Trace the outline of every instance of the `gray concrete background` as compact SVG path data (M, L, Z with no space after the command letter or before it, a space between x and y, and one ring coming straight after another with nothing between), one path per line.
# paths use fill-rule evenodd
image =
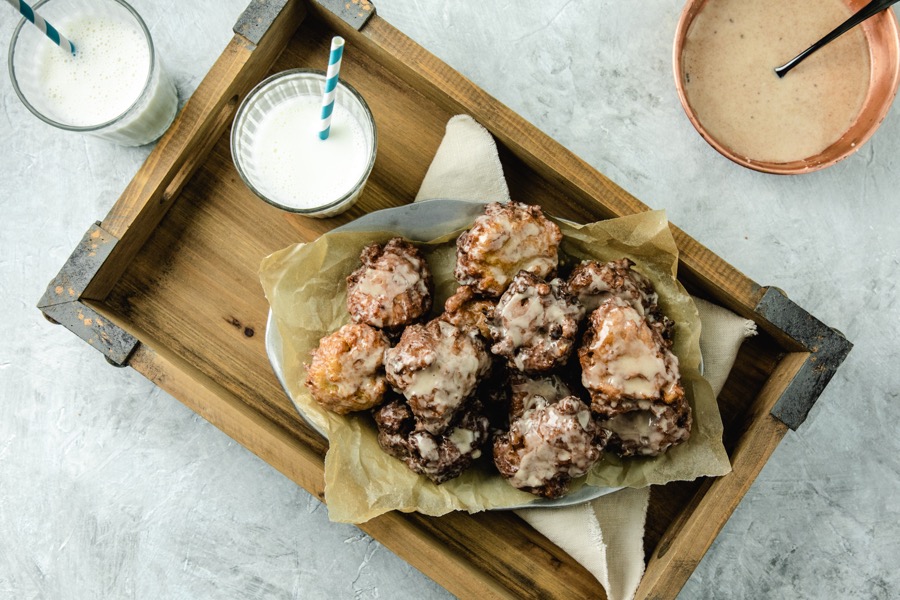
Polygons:
M895 106L877 134L857 155L821 173L787 178L759 174L735 166L711 150L692 129L677 102L671 70L671 41L682 3L671 0L620 1L554 0L516 2L375 0L381 16L652 207L666 209L671 220L756 281L782 288L799 304L846 335L857 345L817 404L808 422L781 444L682 592L681 598L895 598L900 585L900 482L898 322L900 167L900 115ZM150 150L121 148L100 140L57 132L32 117L13 94L4 63L0 80L0 205L3 217L0 262L0 585L1 598L444 598L449 594L355 528L331 523L316 500L131 370L110 368L98 353L66 331L45 322L34 304L91 222L104 216ZM135 2L186 99L226 44L245 0ZM0 47L6 48L16 20L10 7L0 7Z

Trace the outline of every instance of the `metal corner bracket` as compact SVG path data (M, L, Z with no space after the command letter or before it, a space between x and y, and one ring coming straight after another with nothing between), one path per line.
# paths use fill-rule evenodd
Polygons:
M62 325L102 353L109 363L118 366L126 366L128 360L140 341L117 326L82 302L81 296L119 240L101 228L99 223L95 223L89 229L55 278L51 281L37 306L49 321Z
M291 0L252 0L239 17L233 28L234 33L239 34L254 44L258 45L262 38L274 22L283 9Z
M315 3L327 9L356 30L359 31L376 12L375 7L370 0L314 0Z
M784 292L771 286L765 292L755 308L755 312L777 327L808 350L810 355L771 410L772 415L793 430L797 429L806 419L816 401L854 345L840 332L824 324L788 298Z
M242 36L253 44L258 45L277 17L290 1L304 1L302 0L252 0L247 7L239 17L233 28L234 33ZM334 14L358 32L376 12L375 7L370 0L305 0L322 7Z

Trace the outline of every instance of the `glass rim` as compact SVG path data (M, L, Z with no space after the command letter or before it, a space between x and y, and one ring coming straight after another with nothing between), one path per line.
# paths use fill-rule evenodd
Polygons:
M374 166L377 149L377 130L372 112L362 95L351 85L340 78L337 85L346 89L360 104L368 118L372 134L372 145L368 162L360 177L344 195L332 202L311 208L302 208L286 206L272 199L262 192L251 182L242 165L238 149L241 126L253 99L265 92L267 88L283 79L298 76L313 76L317 79L321 78L324 84L326 72L318 69L302 68L295 68L278 72L265 78L250 90L242 101L236 113L232 127L230 145L232 160L241 179L256 196L268 204L285 211L302 215L317 215L337 208L352 198L366 182Z
M146 80L139 96L120 114L111 119L98 124L78 126L59 122L44 114L31 104L20 87L16 76L14 62L16 45L21 31L28 21L23 17L14 30L10 42L8 54L8 68L12 85L19 99L29 111L46 123L60 129L77 132L96 132L115 124L123 119L136 108L147 92L151 85L156 68L157 59L153 42L149 30L142 18L133 7L124 0L107 0L123 7L132 15L143 32L147 43L150 57L150 64ZM33 5L33 9L38 9L52 0L40 0Z

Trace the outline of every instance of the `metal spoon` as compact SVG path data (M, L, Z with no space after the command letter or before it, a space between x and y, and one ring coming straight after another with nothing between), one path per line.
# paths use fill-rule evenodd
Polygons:
M886 9L899 0L873 0L828 34L795 57L783 65L774 69L775 73L781 78L807 57L863 21Z

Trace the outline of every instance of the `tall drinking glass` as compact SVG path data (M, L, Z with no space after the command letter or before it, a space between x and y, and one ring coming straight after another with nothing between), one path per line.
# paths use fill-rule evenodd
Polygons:
M59 129L86 133L129 146L139 146L158 139L171 124L177 111L178 99L174 85L161 64L146 24L135 10L123 0L43 0L34 5L35 9L74 43L77 52L73 56L56 46L43 33L23 19L13 33L9 51L9 70L14 89L25 106L41 120Z

